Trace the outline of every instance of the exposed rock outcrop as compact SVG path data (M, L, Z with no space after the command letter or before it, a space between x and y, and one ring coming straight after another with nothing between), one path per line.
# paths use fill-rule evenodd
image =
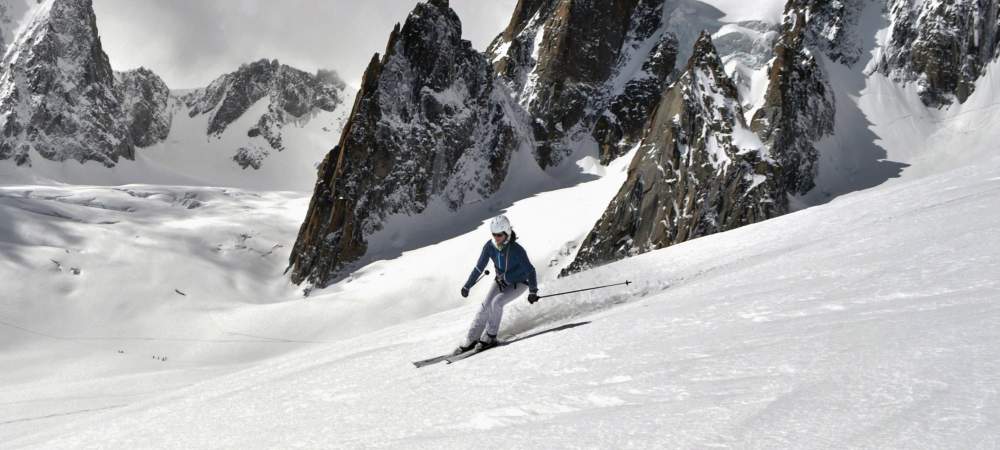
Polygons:
M819 156L814 142L833 132L835 111L834 97L821 64L807 43L811 25L808 21L810 2L803 0L790 0L786 8L781 35L776 43L773 60L769 69L769 81L763 104L753 116L751 127L771 149L771 153L781 168L780 182L784 190L790 194L804 194L813 188L818 171L817 161ZM783 195L775 201L785 202Z
M320 167L314 194L290 257L291 278L296 284L307 280L320 287L329 283L342 268L366 254L367 237L381 228L384 220L394 214L419 214L433 202L440 202L453 209L496 192L505 177L512 152L527 139L518 132L526 126L502 84L496 83L490 62L461 37L461 23L446 0L435 0L418 4L401 27L397 25L390 35L385 54L372 58L338 146L327 155Z
M150 70L143 68L133 70L115 73L117 86L116 93L126 118L133 141L137 147L147 147L167 138L171 126L172 112L170 108L171 92L162 79Z
M602 161L606 162L620 155L638 141L650 111L670 81L678 54L678 38L663 18L671 16L663 0L612 0L599 2L570 0L520 0L506 30L497 37L486 51L497 72L514 94L514 99L531 114L537 162L543 169L559 164L574 148L596 142L600 148Z
M938 107L950 104L955 101L964 102L974 91L975 83L983 74L988 64L997 58L1000 46L1000 4L997 0L888 0L890 25L887 44L882 49L881 57L875 69L900 82L916 84L921 98L926 105Z
M703 33L696 43L693 54L684 73L662 98L656 108L648 129L630 165L626 181L582 244L574 261L563 271L563 275L699 237L767 219L785 212L786 204L780 200L784 194L776 176L781 171L760 140L747 128L737 88L726 72L708 33Z

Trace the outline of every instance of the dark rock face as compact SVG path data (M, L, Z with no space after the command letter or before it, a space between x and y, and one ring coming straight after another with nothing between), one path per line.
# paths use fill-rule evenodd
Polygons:
M0 159L14 159L19 165L30 164L29 152L34 149L44 158L60 161L72 159L82 162L95 161L111 168L120 158L134 159L134 144L115 90L114 76L99 39L91 0L54 0L39 6L23 33L3 59L0 82Z
M147 147L167 139L170 130L172 115L169 107L171 95L169 89L160 77L148 69L140 68L134 70L116 73L117 88L116 93L124 112L133 141L137 147Z
M384 57L375 56L370 63L338 146L327 155L320 167L314 194L290 258L291 279L297 284L307 280L320 287L329 283L340 269L366 253L368 236L380 229L389 215L421 213L433 202L440 202L452 209L494 193L505 178L511 153L526 139L517 130L527 126L502 86L496 83L488 60L461 38L461 23L446 1L436 0L416 5L403 26L392 30Z
M832 60L850 66L854 65L859 59L863 50L856 28L861 14L867 0L815 0L811 1L791 0L786 8L790 6L802 11L807 21L806 32L806 38L808 45L827 55Z
M674 69L678 52L678 42L674 33L664 32L660 36L638 73L624 84L620 90L612 86L607 99L603 102L606 109L597 116L592 133L599 146L602 165L606 164L627 152L634 144L638 142L656 104L667 86L667 82ZM656 17L655 11L651 14L647 14L642 17ZM632 45L638 46L641 40L634 40Z
M219 77L206 88L195 91L181 98L192 117L202 114L210 114L207 134L216 136L221 135L231 124L245 115L252 106L263 99L268 99L268 109L247 132L250 138L261 136L267 143L267 147L248 145L239 149L234 160L244 168L251 167L258 168L271 149L279 151L284 150L281 133L282 128L290 121L304 117L315 110L332 111L344 101L344 82L332 71L320 71L315 75L281 64L276 60L261 60L240 67L237 71Z
M763 105L754 115L751 127L771 149L771 153L781 168L780 183L788 194L804 194L813 188L818 170L817 162L818 154L814 142L833 132L835 111L834 97L822 67L807 46L807 38L810 28L807 18L809 13L806 0L791 0L787 5L781 34L775 47L774 58L769 71L769 82ZM785 196L780 196L775 200L784 203Z
M922 101L929 106L941 107L956 101L963 102L974 92L974 84L983 74L989 63L996 59L1000 50L1000 7L997 0L960 0L938 1L889 0L890 25L888 40L876 69L896 81L917 84Z
M563 271L563 275L699 237L767 219L786 212L786 204L780 199L784 194L774 175L780 171L761 142L747 129L736 86L726 74L709 34L705 33L698 40L684 73L662 98L656 108L648 129L629 168L628 178L581 246L575 260Z
M531 115L537 162L543 168L556 165L582 141L597 141L605 163L620 155L637 141L652 107L669 82L677 56L677 38L663 22L665 3L661 0L520 0L508 28L496 38L486 51L497 73L514 94L515 99Z

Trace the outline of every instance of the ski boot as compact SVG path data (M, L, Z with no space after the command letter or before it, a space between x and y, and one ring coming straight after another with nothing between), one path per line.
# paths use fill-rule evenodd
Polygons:
M473 341L465 345L460 345L453 351L453 355L458 355L474 349L478 343L477 341Z
M481 351L497 346L499 342L498 341L496 335L487 334L485 339L481 338L479 342L475 346L476 352Z

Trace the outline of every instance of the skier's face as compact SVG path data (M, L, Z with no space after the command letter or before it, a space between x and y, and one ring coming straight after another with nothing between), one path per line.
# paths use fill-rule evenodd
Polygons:
M495 243L498 248L503 245L507 238L507 237L505 233L500 233L498 234L493 234L493 238Z

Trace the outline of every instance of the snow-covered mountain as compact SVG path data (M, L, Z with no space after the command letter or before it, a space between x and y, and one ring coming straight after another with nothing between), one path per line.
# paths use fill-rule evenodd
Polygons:
M595 226L582 243L574 261L562 274L570 273L710 234L765 220L786 212L787 204L780 201L787 194L775 173L781 167L766 147L747 127L737 88L726 72L707 31L698 40L685 70L657 105L646 134L630 164L628 177Z
M511 90L516 101L531 114L538 162L544 168L558 164L579 146L600 144L603 162L619 156L638 139L642 125L673 72L678 53L678 29L668 30L667 22L671 17L670 6L661 1L637 1L577 2L561 0L520 0L509 25L486 50L502 80ZM690 40L682 43L690 46Z
M353 92L334 72L321 70L313 75L269 59L250 63L220 77L203 89L172 92L158 75L144 68L114 73L100 43L91 0L45 0L34 7L4 57L0 82L0 117L3 123L0 159L23 167L22 171L7 165L0 170L13 178L38 182L61 182L107 184L130 182L240 186L249 188L306 190L311 186L318 163L337 140ZM105 170L95 167L87 161L97 161Z
M835 103L831 87L817 54L818 48L826 48L840 58L849 58L850 52L841 52L836 44L839 40L850 40L834 34L830 40L819 39L815 36L830 36L819 33L828 28L850 35L852 30L842 31L845 25L841 23L831 24L825 19L844 15L824 11L813 2L790 0L786 8L780 36L775 42L774 55L769 68L767 86L761 103L755 106L751 127L770 148L771 153L782 169L777 174L778 182L787 194L806 194L814 188L818 169L817 160L819 156L814 144L823 137L832 133L834 128ZM787 209L787 195L783 194L774 197L779 212Z
M375 55L368 67L350 117L342 133L340 144L329 153L320 168L314 195L290 260L293 281L327 285L342 267L366 254L368 237L380 229L390 215L418 215L436 202L451 210L496 194L508 173L513 153L526 143L526 120L501 84L495 81L489 61L461 37L461 22L446 0L434 0L418 4L402 26L397 25L390 35L384 56Z
M481 76L483 83L505 87L494 91L503 108L469 104L470 114L504 114L504 121L514 124L505 145L490 145L501 162L520 149L529 148L544 176L569 179L559 173L582 171L572 166L583 157L596 157L605 165L641 142L661 139L652 123L657 109L677 86L680 73L690 57L703 30L720 38L724 55L712 50L721 60L736 89L724 89L741 116L738 122L750 121L753 134L733 125L735 116L703 121L699 112L691 123L726 129L724 140L750 141L751 147L765 141L767 158L735 164L755 168L695 176L695 189L670 187L671 192L688 192L691 205L672 204L673 195L645 197L647 211L676 210L684 223L706 222L690 234L685 224L651 243L641 243L649 237L635 235L637 216L618 214L601 228L631 230L626 236L603 236L596 228L593 241L618 242L615 254L628 255L653 249L788 212L790 195L804 195L813 189L818 170L816 142L833 133L835 111L832 90L812 49L818 49L847 64L857 60L857 3L788 2L782 23L750 14L723 26L724 13L712 5L694 1L635 1L589 2L521 0L517 5L507 28L491 43L484 56L492 62L495 77ZM341 152L331 151L290 263L293 281L325 286L345 273L345 263L379 258L368 251L390 215L423 215L429 201L445 201L451 211L496 194L507 173L498 165L479 181L492 183L491 189L469 189L462 172L436 171L438 177L477 194L473 200L421 187L427 177L425 164L394 165L392 174L384 170L386 155L410 155L392 143L368 142L373 158L337 162ZM372 133L378 128L386 136L408 136L439 133L440 124L400 120L375 123L361 102L352 115L351 134ZM431 21L410 28L409 40L461 29L456 16L451 22ZM674 165L680 175L664 171L650 172L635 188L649 189L654 184L672 185L674 179L686 179L693 170ZM414 159L451 161L472 144L455 141L432 147L434 153ZM400 82L419 83L424 77L413 70L393 72L391 82L369 81L370 90L387 90ZM423 20L429 7L448 12L438 14L454 16L445 0L420 4L407 21ZM395 179L415 180L418 194L395 195L387 208L383 203L397 184ZM451 46L427 46L419 57L428 61L453 59ZM761 193L750 198L731 181L717 178L746 177ZM667 153L660 160L699 161L672 155L669 143L646 148ZM659 121L664 127L678 120L663 110ZM449 93L445 85L427 87L438 96ZM374 173L374 178L356 179L361 169ZM367 219L372 210L377 218L359 226L357 218ZM483 56L469 49L469 58L480 60ZM686 147L688 137L684 132L677 139ZM703 217L691 211L716 211ZM716 207L702 204L709 196ZM648 221L660 213L646 212ZM714 136L707 145L717 147Z
M19 165L31 165L32 151L44 158L57 161L74 160L81 162L94 161L107 167L115 165L120 158L134 159L135 147L115 91L115 79L108 59L102 48L90 0L47 0L35 8L29 21L22 29L0 62L0 112L0 159L12 159Z
M282 136L285 127L297 121L308 121L312 115L322 112L333 113L345 103L345 84L335 72L321 70L313 75L280 63L276 60L262 60L241 66L237 71L218 78L205 88L196 90L185 95L180 99L188 109L187 114L192 118L203 114L209 116L207 133L211 137L222 136L228 127L245 116L259 102L266 101L266 111L257 118L255 124L245 132L249 141L237 150L232 159L243 168L252 167L258 170L272 151L280 152L286 149Z

